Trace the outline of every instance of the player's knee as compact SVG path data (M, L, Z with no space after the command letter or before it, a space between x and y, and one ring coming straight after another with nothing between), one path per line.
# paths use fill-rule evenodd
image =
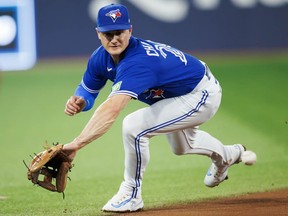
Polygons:
M122 130L123 136L136 136L137 130L138 132L138 126L139 122L136 121L131 114L129 115L127 115L124 119L122 123Z
M129 133L130 132L132 128L132 124L131 123L127 118L127 116L123 119L122 126L122 131L123 135Z

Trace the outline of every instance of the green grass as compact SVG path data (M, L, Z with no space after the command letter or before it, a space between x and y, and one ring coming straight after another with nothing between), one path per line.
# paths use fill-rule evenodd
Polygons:
M123 178L124 156L121 139L121 120L129 113L145 105L136 101L131 103L108 133L82 150L74 161L75 165L70 175L72 181L68 183L64 201L61 194L49 192L31 184L26 177L26 168L21 160L30 161L29 155L42 150L42 145L46 140L50 143L57 142L67 143L80 133L94 111L92 111L73 117L66 116L63 111L66 101L80 81L86 66L86 59L65 59L61 60L42 60L31 70L23 72L11 72L3 73L0 88L0 162L1 166L0 179L0 215L101 215L100 209L117 190ZM180 157L172 154L164 136L154 137L150 143L151 160L144 177L143 188L143 197L146 208L150 208L179 203L185 203L225 196L234 196L245 193L264 191L288 187L287 177L288 125L288 99L287 95L288 67L288 54L276 55L255 55L209 56L200 58L207 62L223 87L223 97L222 104L216 116L209 122L201 127L227 144L242 143L257 152L258 160L255 166L248 167L241 164L230 169L229 174L230 179L220 186L212 189L205 187L203 183L204 176L210 163L209 158L197 155ZM101 93L95 105L99 105L109 93L111 83Z

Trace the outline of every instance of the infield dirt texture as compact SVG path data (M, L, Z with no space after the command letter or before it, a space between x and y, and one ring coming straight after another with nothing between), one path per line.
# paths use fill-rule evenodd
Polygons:
M234 197L212 200L204 202L197 202L189 204L183 205L167 206L162 208L150 209L133 213L112 214L109 215L141 216L281 216L288 215L288 189L283 190L279 190L271 192L266 192L260 193L250 194ZM108 215L110 214L102 214L104 215Z

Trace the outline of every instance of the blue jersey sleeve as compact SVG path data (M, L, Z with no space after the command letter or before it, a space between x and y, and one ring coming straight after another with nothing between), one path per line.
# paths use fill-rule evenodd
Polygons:
M110 95L111 96L115 94L125 94L129 95L133 98L138 99L138 95L143 92L151 86L156 85L157 81L157 76L153 76L153 72L147 67L143 65L139 64L139 62L133 62L135 63L130 62L130 63L126 65L124 64L119 67L117 72L116 79L113 86L112 87L112 91Z
M82 84L79 84L75 91L74 95L76 96L80 96L80 97L84 98L84 99L86 103L86 105L84 109L83 110L83 111L87 111L91 109L93 107L96 97L97 99L98 93L90 93L83 88Z
M86 71L85 72L81 82L77 88L74 94L74 95L83 97L86 103L86 106L83 111L87 111L91 109L93 107L95 100L96 99L98 95L100 90L104 87L107 81L106 77L102 76L101 68L101 64L96 61L99 61L96 57L100 50L96 50L91 56L88 62Z
M103 74L103 65L101 62L101 55L97 49L92 55L89 60L88 63L87 68L84 74L81 84L84 89L92 94L97 93L104 87L107 81L107 77Z

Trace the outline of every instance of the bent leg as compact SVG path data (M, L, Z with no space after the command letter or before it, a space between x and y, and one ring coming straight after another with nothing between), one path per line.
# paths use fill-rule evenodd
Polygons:
M190 128L169 134L167 136L169 143L173 152L178 155L191 154L196 154L205 155L211 158L213 161L228 164L234 163L237 158L235 158L235 148L230 145L224 146L222 142L217 139L206 132L198 129L198 127L193 127L195 128Z
M138 110L128 115L123 122L123 140L125 152L125 167L124 182L121 187L126 189L131 188L141 189L143 174L150 159L149 148L149 139L155 135L168 134L171 146L174 152L178 154L196 153L206 155L216 160L219 155L227 162L229 159L229 155L221 142L216 139L205 132L198 131L198 126L212 118L217 111L220 104L222 92L218 83L211 74L209 77L204 76L202 80L192 92L182 96L161 100L149 107ZM186 142L182 142L181 139L186 139Z
M129 188L136 188L140 190L144 172L148 163L150 158L149 147L149 139L156 135L174 133L172 132L184 130L187 128L195 127L210 119L215 113L220 103L221 93L220 91L215 94L213 92L209 93L208 91L196 91L183 96L162 100L149 107L138 110L126 116L123 122L123 141L125 152L125 164L124 181L121 187L126 190Z

